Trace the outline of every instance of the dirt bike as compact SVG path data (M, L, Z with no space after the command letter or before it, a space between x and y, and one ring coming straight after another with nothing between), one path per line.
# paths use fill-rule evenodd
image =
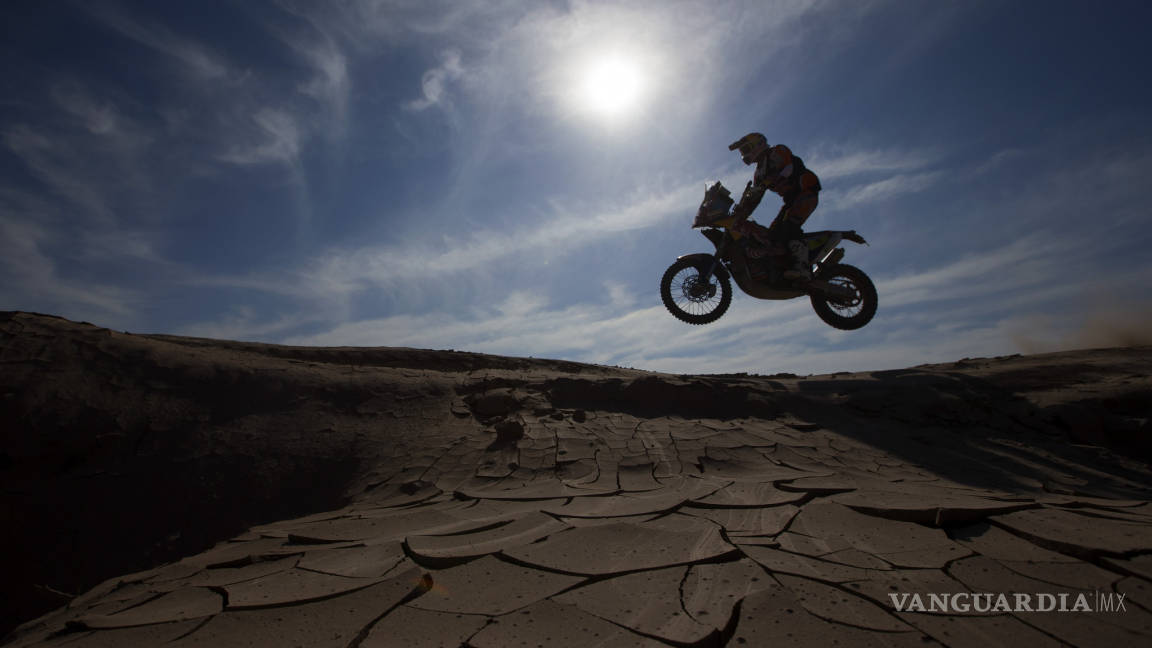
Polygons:
M760 299L783 300L808 296L816 313L824 322L838 329L852 330L861 328L873 318L877 308L877 293L870 278L856 267L840 263L846 251L838 246L844 239L859 244L868 244L856 231L820 231L803 234L813 271L811 280L789 280L783 276L792 261L791 252L782 244L762 245L751 237L732 229L737 219L729 212L734 201L719 181L708 188L692 225L714 244L715 254L700 253L681 256L664 273L659 287L663 303L676 318L691 324L702 325L716 321L727 311L732 299L731 278L746 294Z

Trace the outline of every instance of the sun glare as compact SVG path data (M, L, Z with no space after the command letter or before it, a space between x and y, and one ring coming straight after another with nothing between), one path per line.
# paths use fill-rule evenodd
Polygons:
M605 117L621 117L627 115L637 107L643 91L643 79L639 66L634 62L622 56L610 56L593 61L585 68L581 90L581 100L587 109Z

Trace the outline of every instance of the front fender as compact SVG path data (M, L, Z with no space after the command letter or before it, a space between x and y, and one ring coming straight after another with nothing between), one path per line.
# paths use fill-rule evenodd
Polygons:
M697 253L679 256L677 261L688 260L703 274L712 266L715 255L706 253ZM719 262L715 264L714 274L723 278L729 278L729 273L724 264Z

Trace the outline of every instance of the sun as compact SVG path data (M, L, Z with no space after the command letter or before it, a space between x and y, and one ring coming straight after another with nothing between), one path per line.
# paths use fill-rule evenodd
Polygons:
M620 55L609 55L591 60L584 68L579 89L579 100L585 109L603 117L618 118L631 114L639 106L644 90L644 76L640 67L633 59Z

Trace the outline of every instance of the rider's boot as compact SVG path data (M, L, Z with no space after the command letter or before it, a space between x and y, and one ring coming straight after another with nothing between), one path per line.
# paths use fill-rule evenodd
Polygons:
M793 257L793 266L782 274L785 279L796 281L807 281L811 279L810 263L808 247L803 241L798 240L788 241L788 248Z

